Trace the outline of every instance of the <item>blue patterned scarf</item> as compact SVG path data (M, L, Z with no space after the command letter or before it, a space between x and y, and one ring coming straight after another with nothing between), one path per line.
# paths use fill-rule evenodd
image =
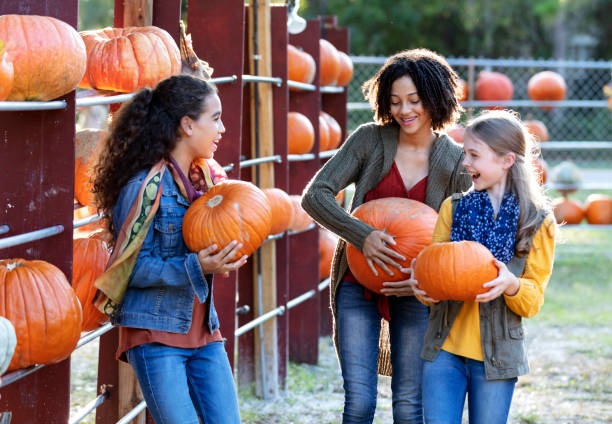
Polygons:
M519 212L518 198L512 193L505 194L502 200L499 211L496 218L487 191L473 191L463 197L459 202L453 217L451 232L451 241L460 241L465 240L476 241L487 247L492 253L495 258L507 264L514 255L514 250Z

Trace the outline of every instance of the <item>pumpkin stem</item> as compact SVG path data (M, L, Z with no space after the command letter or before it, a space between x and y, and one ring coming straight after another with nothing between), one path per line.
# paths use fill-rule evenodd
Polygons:
M223 195L218 194L209 199L206 203L207 206L212 208L220 204L223 200Z
M6 264L6 267L8 271L12 271L13 270L22 264L19 262L12 262L14 263L10 263Z

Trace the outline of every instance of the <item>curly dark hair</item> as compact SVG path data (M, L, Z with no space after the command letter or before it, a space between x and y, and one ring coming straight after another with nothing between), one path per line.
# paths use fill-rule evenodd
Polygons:
M362 89L365 99L369 101L374 111L374 119L380 124L397 124L391 114L390 101L392 84L400 77L407 75L412 79L425 109L430 113L433 130L440 130L456 122L462 109L458 100L459 91L458 82L458 76L443 57L428 49L413 49L400 52L387 59L384 64L375 75L363 84Z
M181 119L186 116L196 120L205 109L205 99L216 92L216 88L202 79L186 75L181 75L168 78L160 82L154 90L147 88L143 89L129 102L124 104L115 115L111 125L110 132L98 162L94 169L93 191L96 196L98 208L107 218L107 228L113 235L112 210L116 203L121 190L132 176L144 169L149 169L163 158L167 158L176 145L179 138L179 128Z

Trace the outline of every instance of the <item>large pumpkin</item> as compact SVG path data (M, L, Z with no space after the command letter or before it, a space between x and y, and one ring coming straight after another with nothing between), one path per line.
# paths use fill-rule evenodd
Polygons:
M528 120L523 122L524 124L530 134L534 137L536 141L540 142L544 142L549 140L549 134L546 125L542 121L536 120Z
M339 146L341 142L342 130L338 122L327 112L321 111L319 116L322 116L326 122L328 126L329 134L328 144L326 150L331 150L335 149Z
M95 280L105 271L110 255L107 245L104 241L96 238L78 238L73 240L73 282L72 286L81 304L83 315L82 331L90 331L99 327L110 319L106 315L101 313L92 303L97 290L94 284Z
M52 17L31 15L0 15L0 39L6 43L8 55L14 67L14 76L12 89L7 99L11 101L33 100L46 101L54 99L74 90L84 74L86 65L86 52L84 42L74 28L66 23Z
M558 73L551 71L543 71L534 75L529 79L527 87L529 98L535 101L559 101L564 99L566 94L566 84L564 78ZM550 106L542 107L542 109L548 110L552 109L551 105Z
M612 197L604 194L598 194L594 193L587 196L584 207L586 219L589 224L600 225L612 225Z
M493 262L494 257L488 249L480 243L472 241L462 241L458 242L435 243L422 250L418 256L414 268L414 277L418 282L418 287L426 292L429 297L442 301L446 300L471 301L479 294L486 292L487 288L482 287L483 284L494 279L498 276L498 271Z
M337 49L328 41L324 39L319 39L320 55L320 85L324 86L335 85L340 73L340 58Z
M6 317L14 325L17 338L17 347L8 370L24 368L36 364L49 364L56 363L68 357L74 349L80 337L82 321L81 305L73 290L60 268L41 260L7 259L0 261L0 316Z
M578 224L583 220L585 214L584 209L580 203L568 198L562 197L554 199L552 204L553 208L553 212L557 223Z
M304 154L310 152L314 145L314 127L308 118L304 115L298 112L288 112L288 154Z
M271 213L272 219L271 223L270 234L277 234L282 233L287 230L291 220L293 212L293 206L289 195L284 191L278 188L265 188L263 191L267 197L271 208Z
M329 149L330 139L330 131L329 126L326 119L320 113L318 118L319 124L319 151L325 151Z
M340 71L337 78L336 85L339 86L347 86L352 79L354 70L353 63L349 56L345 52L337 50L338 52L340 63Z
M180 73L181 69L180 51L173 38L163 29L153 26L143 27L109 28L80 32L87 49L87 69L78 87L91 88L121 92L132 92L144 87L155 87L159 81Z
M288 79L293 81L310 84L313 82L316 71L316 65L314 60L310 54L300 50L294 46L289 44L288 47ZM290 87L290 90L299 91L297 88Z
M16 347L17 342L16 337L15 330L11 322L7 319L1 316L0 317L0 375L2 375L7 369L10 363Z
M370 201L361 205L354 210L352 215L378 230L384 231L395 238L397 246L388 246L404 256L407 260L398 262L404 267L409 267L412 261L425 246L431 245L433 232L438 214L431 208L423 203L405 198L390 197ZM367 264L366 260L362 253L352 245L348 243L346 252L349 266L352 273L360 283L369 289L377 293L383 288L382 283L386 281L398 281L406 279L407 275L391 267L393 275L389 275L377 265L378 276L374 275Z
M469 87L466 81L460 78L459 78L457 82L457 87L456 92L458 93L457 96L457 100L461 102L467 101L469 98Z
M303 231L307 229L313 222L312 217L302 208L301 203L301 195L289 195L293 207L292 216L288 229L294 231Z
M12 89L14 76L14 70L12 62L7 59L8 55L6 52L6 47L4 42L0 39L0 102L6 99Z
M262 243L270 233L271 223L272 218L270 205L264 192L254 185L248 182L236 180L227 180L213 187L191 204L184 216L182 229L184 241L191 251L196 252L216 243L217 252L234 240L244 244L232 260L238 260L244 255L250 256Z
M334 254L338 241L338 237L327 229L321 228L319 230L319 281L323 280L329 277L331 272L331 267Z
M499 72L481 71L477 79L475 89L475 96L478 101L508 101L512 99L513 95L513 85L511 80L505 75ZM490 108L495 109L495 106Z
M104 140L108 134L107 131L98 129L84 129L76 133L75 138L75 167L74 196L81 205L88 206L95 206L95 197L92 192L92 185L93 169L97 162L100 150Z

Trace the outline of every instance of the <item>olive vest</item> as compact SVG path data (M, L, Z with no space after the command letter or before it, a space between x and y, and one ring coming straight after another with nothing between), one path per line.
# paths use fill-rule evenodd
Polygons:
M513 378L528 373L529 369L525 348L524 339L525 332L522 326L522 317L515 313L506 305L503 295L491 301L479 304L480 331L486 378L489 380ZM461 301L442 301L430 307L429 320L421 356L424 360L431 361L435 360L444 342L448 336L455 320L463 304ZM515 255L506 266L517 278L523 273L527 256L519 257ZM462 195L460 193L452 195L453 214ZM541 227L546 215L540 212L537 228ZM537 231L533 231L532 239Z

